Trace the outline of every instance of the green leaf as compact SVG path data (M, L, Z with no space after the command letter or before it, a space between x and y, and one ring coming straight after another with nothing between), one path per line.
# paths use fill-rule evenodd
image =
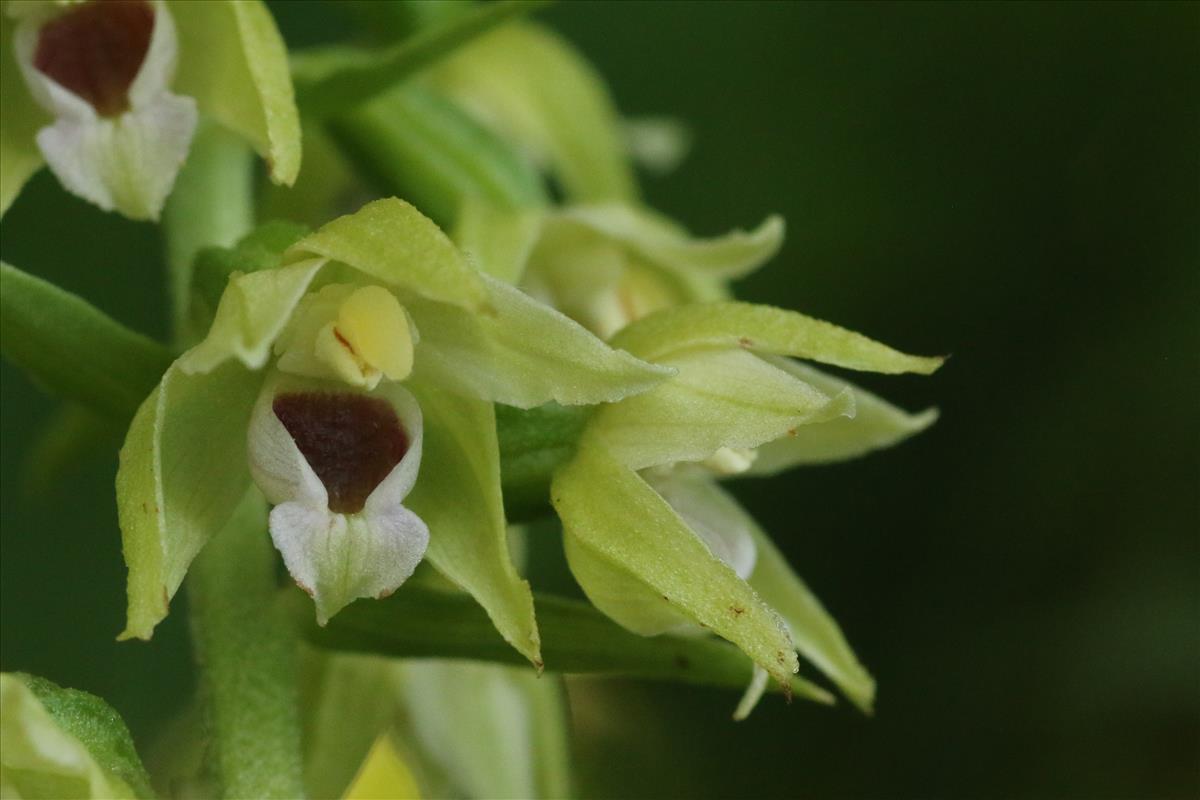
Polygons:
M58 395L119 419L128 419L170 364L171 354L161 345L124 327L78 297L7 264L0 264L0 345L6 358L26 371L38 383Z
M324 116L348 110L382 92L486 32L501 24L546 4L546 0L503 0L493 3L483 4L440 25L423 30L394 46L377 50L347 47L332 47L293 55L293 72L300 104L307 115Z
M599 447L584 445L568 465L558 472L552 485L552 502L563 524L568 563L580 584L596 607L627 628L649 635L660 633L672 614L700 624L733 643L785 687L798 667L791 639L778 618L731 568L719 560L658 493L631 469L617 462ZM634 586L645 587L634 594Z
M747 351L709 348L686 351L661 360L663 365L676 369L678 374L646 392L596 410L586 433L589 441L601 442L617 460L636 470L681 461L700 461L723 447L752 448L799 431L801 427L854 413L853 398L848 392L829 397Z
M150 639L154 628L167 614L169 603L197 553L226 522L250 481L245 454L247 422L261 384L261 376L234 363L205 374L189 374L174 365L137 412L122 447L116 480L117 500L125 563L129 571L127 625L120 638Z
M817 425L808 425L797 429L794 435L767 443L759 447L756 458L746 475L772 475L799 465L820 464L854 458L875 450L892 446L926 429L936 421L939 412L934 407L912 415L873 394L840 379L820 372L805 364L781 357L766 357L769 363L827 394L847 392L853 396L855 411L854 417L839 417Z
M613 349L572 320L505 283L481 274L487 293L485 312L472 314L454 306L413 297L403 298L421 335L416 353L416 372L436 384L507 405L529 408L553 401L567 406L615 401L650 388L670 374L670 370L638 360L627 353Z
M510 559L500 489L499 457L494 413L489 403L440 391L427 383L415 379L406 384L419 401L424 417L424 445L420 476L406 503L428 525L430 536L427 558L445 575L470 593L485 608L504 639L535 665L541 666L538 632L529 585L517 573Z
M176 81L177 92L194 97L200 110L250 141L267 163L271 177L276 183L291 185L299 172L301 152L300 126L289 72L286 47L265 4L256 0L205 0L169 0L179 37L179 57Z
M153 798L154 794L129 732L119 715L99 697L77 690L64 689L44 679L20 673L0 673L0 732L4 747L0 754L0 781L5 797L65 797L110 800L114 798Z
M552 403L527 410L501 405L495 408L501 468L502 493L507 518L513 522L522 522L541 516L549 511L549 486L554 471L567 462L574 453L590 412L587 407L566 407Z
M209 769L221 787L220 797L291 800L303 796L303 768L296 678L297 644L295 630L276 602L276 555L267 532L267 506L257 489L243 485L241 495L221 501L233 512L197 559L189 577L188 588L193 645L200 672L206 727L211 736L206 754Z
M514 24L489 33L451 56L431 72L434 84L498 131L520 151L529 153L557 176L572 202L631 201L637 193L631 165L627 159L616 110L601 77L566 41L545 28L531 24Z
M25 84L20 69L15 60L13 44L14 22L7 13L0 13L0 110L0 217L6 212L26 182L44 163L35 139L37 131L49 121L49 116L36 105Z
M406 290L428 299L475 310L485 302L488 292L480 274L469 265L454 245L435 224L411 205L394 197L370 202L357 212L336 219L293 245L288 252L293 260L304 259L306 255L319 256L343 263L390 286Z
M436 772L447 786L425 787L426 796L459 796L475 798L562 798L570 795L565 688L560 679L536 675L527 669L462 661L421 660L400 662L398 683L404 705L407 738L413 741L420 760L429 766L419 772Z
M328 128L343 154L353 163L363 179L384 194L406 197L442 226L452 226L464 202L473 197L493 206L513 209L545 205L548 200L539 174L502 140L448 100L420 86L405 86L391 91L345 115L330 120Z
M655 313L631 324L614 337L613 344L647 360L658 361L680 351L703 347L742 348L765 354L792 356L851 369L892 374L908 372L930 374L942 365L944 358L906 355L862 335L798 313L769 306L735 302L719 302L684 306Z
M751 663L737 649L711 637L679 636L642 637L620 627L587 603L541 594L535 600L547 670L556 673L619 676L742 689L752 677ZM316 626L306 605L309 599L297 590L288 590L289 602L295 605L295 616L306 624L307 638L317 646L331 650L378 654L401 658L450 658L522 665L523 659L499 635L483 610L468 595L436 589L411 581L383 601L359 601L346 608L324 628ZM790 676L789 687L799 697L828 703L832 699L824 690L798 677Z

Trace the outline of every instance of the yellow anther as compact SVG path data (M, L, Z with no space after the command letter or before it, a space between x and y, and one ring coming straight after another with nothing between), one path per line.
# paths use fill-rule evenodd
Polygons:
M413 362L413 342L405 310L391 293L379 286L368 286L356 290L340 304L336 323L332 333L347 350L367 369L378 371L391 380L402 380L411 373Z

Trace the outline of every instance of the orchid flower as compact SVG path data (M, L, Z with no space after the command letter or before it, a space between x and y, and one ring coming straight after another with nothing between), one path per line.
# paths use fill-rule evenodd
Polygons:
M506 548L492 401L525 408L545 403L592 404L618 400L659 383L670 372L613 349L564 316L474 269L434 224L402 200L377 201L290 244L281 256L259 263L234 256L225 268L261 268L229 277L206 338L177 359L135 417L122 452L117 488L129 582L129 619L124 636L149 637L197 552L222 524L252 479L272 505L270 533L295 581L313 597L322 624L355 598L387 595L403 583L423 557L480 601L506 639L533 662L541 663L529 587L516 575ZM210 273L198 268L199 284Z
M207 115L249 141L268 162L273 181L291 185L299 171L299 127L284 45L265 6L258 2L163 0L86 0L80 3L51 0L10 0L5 4L0 41L0 60L3 64L3 131L0 135L0 213L6 210L31 175L44 161L66 189L107 211L114 210L133 219L157 219L187 155L201 114Z

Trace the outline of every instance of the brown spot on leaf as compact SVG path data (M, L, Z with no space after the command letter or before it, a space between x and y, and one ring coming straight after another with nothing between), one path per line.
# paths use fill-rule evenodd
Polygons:
M129 109L129 89L137 75L148 51L154 26L154 7L145 0L93 0L73 7L42 25L33 58L35 68L69 91L87 101L100 116L115 117Z
M736 618L744 613L745 613L745 609L741 607L735 606L731 606L730 610Z
M753 340L747 337L741 337L738 341L739 346L743 348L751 348L754 344Z
M690 668L690 660L684 655L680 654L675 657L675 664L678 669L682 670L686 670Z
M329 510L340 513L355 513L361 510L370 494L402 459L409 446L409 440L393 408L384 400L359 394L306 392L281 394L273 402L272 409L327 490Z

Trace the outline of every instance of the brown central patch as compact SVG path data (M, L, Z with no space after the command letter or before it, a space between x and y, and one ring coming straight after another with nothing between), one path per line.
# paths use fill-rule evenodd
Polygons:
M329 510L341 513L355 513L361 510L370 494L402 459L409 446L409 440L393 408L384 400L359 394L307 392L282 394L274 399L272 409L327 490Z
M154 8L145 0L92 0L74 7L42 26L33 60L36 68L62 86L88 101L101 116L115 116L129 109L128 91L142 64L148 50L154 25Z

